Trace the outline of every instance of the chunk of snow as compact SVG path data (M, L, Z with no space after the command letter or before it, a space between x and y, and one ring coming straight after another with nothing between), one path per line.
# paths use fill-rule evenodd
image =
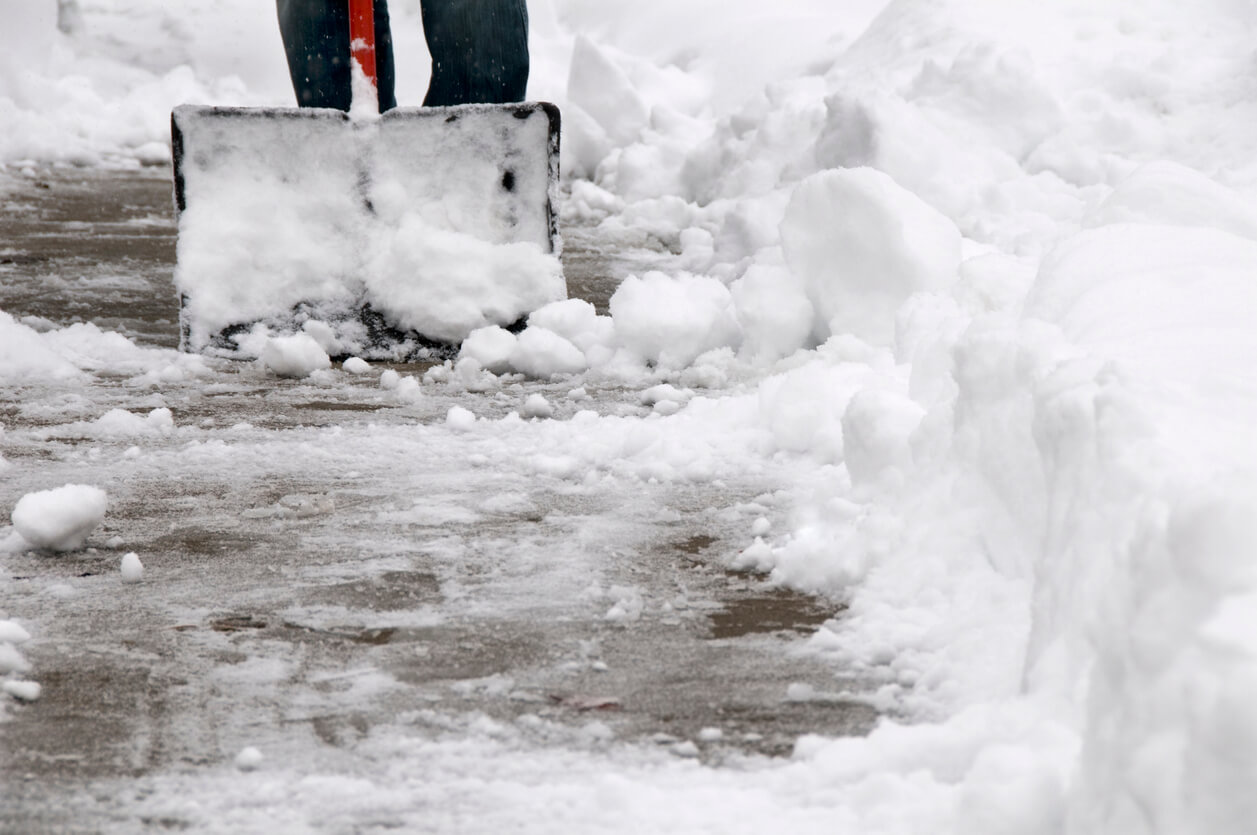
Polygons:
M446 425L455 432L467 432L474 428L477 419L474 413L462 407L454 406L448 410L446 418Z
M33 702L39 700L42 690L41 685L33 681L15 680L9 680L0 685L7 694L20 701Z
M103 522L107 506L106 492L94 486L69 484L59 488L27 494L20 499L12 512L12 522L19 535L34 547L58 551L70 551L82 548L91 532Z
M521 409L521 416L528 418L549 418L553 416L554 412L553 406L550 403L544 396L538 393L533 393L527 397Z
M517 336L501 327L495 325L476 329L469 334L460 347L460 358L470 358L478 361L483 369L495 374L502 374L512 370L511 357L517 346Z
M125 554L120 563L120 570L123 582L129 584L139 583L143 575L143 566L137 554L133 552Z
M610 350L614 342L614 323L610 317L597 315L594 305L582 299L567 299L546 305L533 312L528 319L528 327L542 328L557 334L573 344L590 357L598 347Z
M257 747L247 746L239 751L234 759L234 763L237 769L244 772L250 772L255 770L260 767L264 760L264 756Z
M343 362L342 367L345 372L356 375L368 374L371 369L370 364L365 360L355 356L347 359Z
M587 362L584 353L564 337L544 328L528 327L520 335L509 362L516 370L529 376L541 379L549 379L560 376L580 373L586 370Z
M675 277L651 271L641 277L629 276L621 284L609 302L617 339L628 350L645 360L673 369L684 368L705 352L725 346L738 346L741 335L729 290L717 279L682 274Z
M260 359L264 366L279 377L299 378L308 377L313 371L331 368L331 362L327 353L313 337L306 333L298 333L293 335L273 337L267 340L261 352Z
M782 242L788 264L802 279L815 312L815 336L821 341L834 334L851 333L872 344L889 345L893 339L895 314L901 304L916 291L944 289L955 280L961 260L961 235L953 222L880 171L869 168L824 171L807 178L795 190L781 226Z

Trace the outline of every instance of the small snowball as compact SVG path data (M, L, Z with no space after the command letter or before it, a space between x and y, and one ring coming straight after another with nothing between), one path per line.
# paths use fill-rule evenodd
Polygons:
M313 371L330 368L331 364L329 356L313 337L306 333L298 333L289 336L273 337L267 341L261 352L260 358L264 367L280 377L299 378L308 377Z
M262 764L264 757L262 753L255 747L250 746L242 749L236 756L234 761L235 765L240 771L249 772L256 770Z
M760 516L753 522L751 531L753 536L760 537L764 536L771 530L771 524L767 518Z
M5 681L2 686L4 692L21 701L32 702L38 700L42 691L41 685L32 681Z
M381 374L379 380L380 389L389 390L395 390L398 386L402 376L396 371L392 369L386 369Z
M446 423L453 431L460 432L470 431L475 425L476 419L475 415L467 409L457 406L452 406L447 413Z
M684 758L695 758L699 756L700 752L696 744L693 741L687 740L671 746L670 751L675 755Z
M511 371L511 357L517 345L517 336L498 326L490 326L473 330L461 345L459 357L475 359L483 369L498 375Z
M143 566L137 554L132 552L125 555L121 561L120 568L123 582L129 584L140 583L143 573Z
M370 366L368 362L359 357L350 357L343 362L342 367L345 372L356 375L367 374L370 370Z
M723 731L719 728L713 727L707 727L700 730L698 737L700 741L707 742L715 742L721 740L724 735Z
M11 514L12 523L20 536L34 547L60 551L70 551L82 548L91 532L103 522L107 505L106 492L94 486L68 484L59 488L27 494L20 499Z
M412 376L406 376L399 379L393 391L394 398L403 403L417 403L424 397L419 380Z
M531 418L549 418L553 416L554 412L553 406L550 403L543 395L535 393L528 396L521 410L521 416Z

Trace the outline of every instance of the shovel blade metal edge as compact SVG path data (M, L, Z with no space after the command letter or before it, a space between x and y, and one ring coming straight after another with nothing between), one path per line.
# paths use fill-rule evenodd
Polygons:
M238 337L262 323L274 332L294 332L310 319L330 320L354 336L352 352L372 358L402 360L436 352L449 354L456 346L416 331L399 330L366 299L320 296L321 276L312 276L305 296L300 268L281 263L258 280L277 284L269 307L247 306L231 321L205 315L202 301L217 292L222 258L202 256L241 246L241 241L214 239L219 227L203 220L205 213L267 219L289 213L289 218L331 217L330 225L310 232L344 258L331 259L341 272L353 272L355 258L368 258L360 240L335 240L336 235L383 221L372 202L374 186L387 182L391 202L440 203L442 220L452 230L492 243L529 242L556 256L562 247L557 225L560 113L552 103L530 102L516 104L394 109L375 120L356 122L340 111L320 109L178 106L171 116L174 200L180 222L175 282L180 304L181 349L233 358L242 356ZM285 258L283 251L269 253L272 264Z

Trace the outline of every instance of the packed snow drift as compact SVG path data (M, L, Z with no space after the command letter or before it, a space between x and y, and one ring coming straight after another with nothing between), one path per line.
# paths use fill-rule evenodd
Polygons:
M1236 0L1042 3L944 0L734 2L534 0L532 98L557 101L565 115L566 222L595 226L606 239L653 244L654 267L622 283L605 316L576 298L539 307L520 334L454 312L440 315L467 335L460 358L406 384L411 402L442 385L484 392L509 375L570 381L573 394L607 381L639 390L648 414L547 420L543 402L525 407L535 421L489 420L460 405L446 412L441 438L499 439L501 457L633 480L699 479L728 460L745 469L788 461L796 474L782 518L756 525L728 564L847 604L810 642L810 649L871 684L859 695L887 713L868 738L801 738L790 761L736 769L512 749L500 727L470 742L373 740L372 755L400 764L382 785L303 784L299 765L260 764L333 814L350 799L405 806L406 793L443 791L441 766L458 762L465 785L441 796L504 829L965 833L1245 833L1257 810L1257 292L1257 85L1251 5ZM277 36L230 33L267 15L243 0L168 5L150 0L82 0L82 24L58 34L45 12L23 12L0 36L0 159L15 178L49 163L140 165L162 156L165 113L188 97L226 105L286 102ZM92 366L69 346L114 338L73 325L44 334L0 313L0 380L9 389L36 376L73 391L95 367L151 376L175 362L134 344ZM413 47L398 76L402 101L422 95L417 3L394 2L394 30ZM272 353L276 373L317 374L329 351ZM228 810L235 772L202 789ZM23 673L12 641L0 645L14 675ZM420 785L406 761L434 764ZM154 54L148 33L169 31Z

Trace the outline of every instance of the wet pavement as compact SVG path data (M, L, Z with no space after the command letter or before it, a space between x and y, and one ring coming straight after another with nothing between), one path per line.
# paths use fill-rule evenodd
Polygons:
M865 733L876 715L856 698L789 699L791 683L824 695L859 686L802 648L807 635L840 612L837 604L770 587L758 577L728 571L728 558L749 543L749 522L773 514L782 476L768 471L680 482L549 472L535 461L494 461L501 449L474 439L429 447L451 404L490 418L506 415L534 391L547 395L564 421L580 408L611 415L646 415L634 392L590 387L587 401L569 402L570 383L515 382L488 392L433 388L419 403L397 403L369 375L322 387L270 377L250 364L214 360L208 376L169 380L158 393L104 372L76 390L36 382L5 388L0 407L0 452L9 463L0 488L0 507L9 508L28 491L80 480L108 488L111 510L85 552L0 554L0 613L20 620L36 637L22 648L44 693L34 704L10 704L0 725L0 832L186 829L186 821L143 818L111 786L130 778L224 767L246 745L295 761L347 756L375 729L421 710L429 723L464 716L578 726L596 717L618 740L656 744L715 765L748 755L787 756L799 735ZM173 213L166 170L132 172L49 172L0 191L0 309L41 329L89 321L151 347L177 344ZM564 260L571 293L604 307L618 279L660 254L628 251L593 230L568 228ZM114 408L145 409L168 406L181 432L162 439L78 437L63 427ZM140 553L147 571L139 586L122 586L116 564L126 550Z

